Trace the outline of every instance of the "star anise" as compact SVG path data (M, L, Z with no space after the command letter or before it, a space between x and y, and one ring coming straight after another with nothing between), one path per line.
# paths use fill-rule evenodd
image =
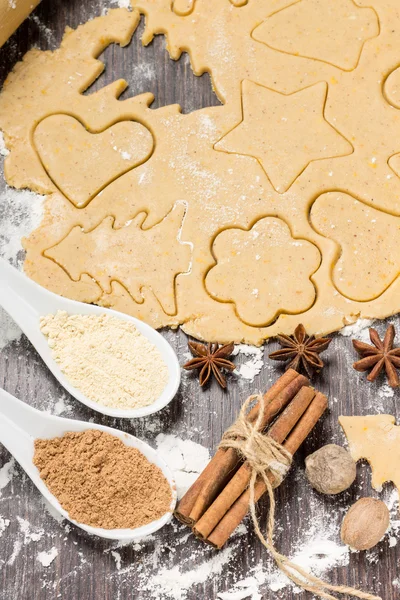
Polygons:
M199 377L199 382L201 386L205 385L213 374L221 387L225 389L227 385L226 379L222 372L224 370L232 372L237 367L228 359L231 355L234 349L234 342L220 346L218 343L213 344L209 343L205 344L190 341L188 345L194 357L182 367L187 370L200 370Z
M377 379L383 368L385 368L389 385L394 388L400 386L400 382L399 375L397 371L400 367L400 347L393 347L396 332L394 326L390 324L382 341L377 331L373 328L369 328L370 339L373 345L366 344L358 340L352 340L354 348L362 358L353 364L353 368L362 372L372 369L367 378L371 383Z
M323 368L324 363L319 356L320 353L327 349L332 340L329 338L319 338L315 339L314 336L308 336L303 325L299 324L292 335L278 334L277 339L283 348L270 354L269 359L281 361L290 361L286 368L287 369L291 368L297 371L304 370L310 379L314 373L319 371Z

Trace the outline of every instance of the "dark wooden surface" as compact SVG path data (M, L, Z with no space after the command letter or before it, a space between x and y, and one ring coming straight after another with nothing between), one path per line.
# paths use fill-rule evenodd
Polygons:
M192 570L214 555L191 538L186 541L180 528L168 526L156 536L162 543L151 541L138 547L131 545L118 549L122 563L119 571L109 542L91 538L73 527L58 523L44 508L40 495L18 466L11 484L0 491L0 515L11 522L0 539L0 600L82 600L107 599L111 600L169 598L164 594L154 595L145 589L143 572L150 582L164 569ZM147 420L119 421L101 417L64 394L26 339L13 342L0 352L0 386L33 406L52 411L59 397L64 397L68 409L62 414L118 427L152 442L158 433L173 433L214 449L223 431L232 421L242 401L256 389L265 390L279 372L268 363L267 354L277 346L273 342L265 350L265 367L253 383L231 379L228 393L223 393L215 384L205 391L200 391L195 378L185 378L185 384L168 408ZM400 416L400 393L377 401L379 385L371 385L351 369L352 354L350 338L337 336L329 351L329 365L315 384L332 399L330 413L306 443L296 459L295 468L277 494L279 530L276 540L283 552L290 553L294 545L301 542L302 531L310 526L316 494L310 490L303 475L304 456L325 443L334 441L345 442L336 420L340 414L373 414L380 411ZM150 47L143 49L140 40L142 23L130 46L124 49L112 45L104 54L106 70L93 87L97 89L119 77L127 79L130 86L124 97L151 90L156 96L155 106L179 102L185 112L219 103L211 89L208 74L200 78L193 77L186 54L176 63L169 59L162 37L157 37ZM54 48L59 44L65 25L75 27L89 17L99 14L107 3L100 0L43 0L35 12L0 51L0 85L17 60L31 47ZM384 600L399 599L399 588L393 587L392 582L399 575L400 545L390 548L387 539L379 545L375 561L362 554L351 555L350 566L335 569L327 575L332 582L357 585L380 594ZM249 532L232 541L233 557L221 571L189 589L187 598L211 600L235 582L248 576L261 559L267 569L270 562L248 526ZM328 522L361 495L378 495L370 488L370 468L362 464L356 485L347 493L337 498L320 499ZM182 333L165 332L167 338L176 350L183 363L187 337ZM275 593L264 586L261 590L265 600L274 598L290 600L308 596L293 594L290 587ZM45 569L37 559L38 553L56 546L59 556ZM24 534L20 518L31 523L31 531L39 531L38 542ZM11 458L0 445L0 468ZM6 187L1 176L0 191ZM393 319L400 328L399 319Z

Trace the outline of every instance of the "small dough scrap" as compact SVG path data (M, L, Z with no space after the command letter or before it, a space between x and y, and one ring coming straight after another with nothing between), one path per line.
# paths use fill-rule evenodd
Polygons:
M275 189L280 193L284 193L312 161L348 155L353 152L352 145L327 122L324 116L324 109L327 93L327 85L323 82L289 95L279 93L249 81L244 81L242 85L243 105L242 121L216 144L215 149L227 152L248 155L258 159Z
M167 314L176 314L175 289L175 281L176 275L189 271L191 254L190 245L180 241L180 233L186 209L182 203L177 203L169 214L158 224L146 231L141 228L146 215L142 213L119 229L113 229L115 218L109 216L91 231L85 231L79 226L74 227L70 233L59 243L45 252L45 256L53 260L68 272L73 281L80 279L82 273L87 273L97 282L106 293L111 293L111 282L116 281L126 288L136 303L143 303L142 286L151 289ZM168 245L162 243L165 239L169 240ZM69 251L73 245L75 252Z
M322 1L318 0L302 0L274 14L254 30L253 38L273 48L286 53L327 62L346 71L354 70L358 64L364 42L379 35L379 24L376 12L370 8L362 8L358 6L351 0Z
M41 161L50 178L64 195L77 207L84 207L105 187L120 176L148 159L153 149L153 137L149 130L141 124L133 121L123 121L115 124L102 132L90 132L76 119L68 115L52 115L42 120L35 130L33 139Z
M339 192L330 192L320 196L313 205L310 218L312 226L322 235L334 240L340 248L333 271L333 280L338 291L352 300L365 301L379 297L396 279L400 271L400 217L393 216L373 208L357 200L350 195Z
M394 416L382 414L382 415L351 417L340 416L339 421L349 442L350 452L354 460L366 459L370 463L372 470L372 486L379 492L385 482L393 482L400 492L400 426L395 425L396 421Z
M321 259L320 251L307 240L294 239L287 224L278 218L267 217L260 220L248 231L240 229L228 229L218 235L212 247L217 263L206 276L206 287L212 297L221 302L233 302L240 318L251 326L264 326L271 322L281 312L295 314L304 312L314 303L316 292L314 286L310 280L311 275L318 269Z

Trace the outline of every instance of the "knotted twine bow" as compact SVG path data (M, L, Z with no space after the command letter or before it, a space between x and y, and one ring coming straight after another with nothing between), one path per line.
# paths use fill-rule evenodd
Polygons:
M248 398L240 411L238 419L225 433L219 446L221 448L234 448L247 462L251 471L251 476L249 485L250 497L250 512L255 530L260 541L271 554L280 570L298 586L322 598L329 600L338 600L326 591L336 592L365 600L382 600L381 598L346 586L332 586L303 569L278 552L274 544L273 539L275 524L275 507L274 488L278 487L284 479L292 463L292 455L280 444L267 435L260 432L265 406L264 397L260 395L253 395ZM261 477L266 487L270 502L270 506L266 529L266 537L262 532L256 515L255 500L255 485L257 477ZM257 419L253 424L247 418L248 408L256 399L260 407ZM272 484L268 475L273 476Z

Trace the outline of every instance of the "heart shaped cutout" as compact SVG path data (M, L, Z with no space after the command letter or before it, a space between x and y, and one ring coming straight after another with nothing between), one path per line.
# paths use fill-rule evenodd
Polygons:
M151 155L154 145L152 133L143 125L134 121L121 121L101 132L90 133L78 119L68 115L60 114L49 116L42 120L36 128L33 137L35 146L41 161L49 177L62 193L78 208L84 207L103 189L123 174L146 161Z

